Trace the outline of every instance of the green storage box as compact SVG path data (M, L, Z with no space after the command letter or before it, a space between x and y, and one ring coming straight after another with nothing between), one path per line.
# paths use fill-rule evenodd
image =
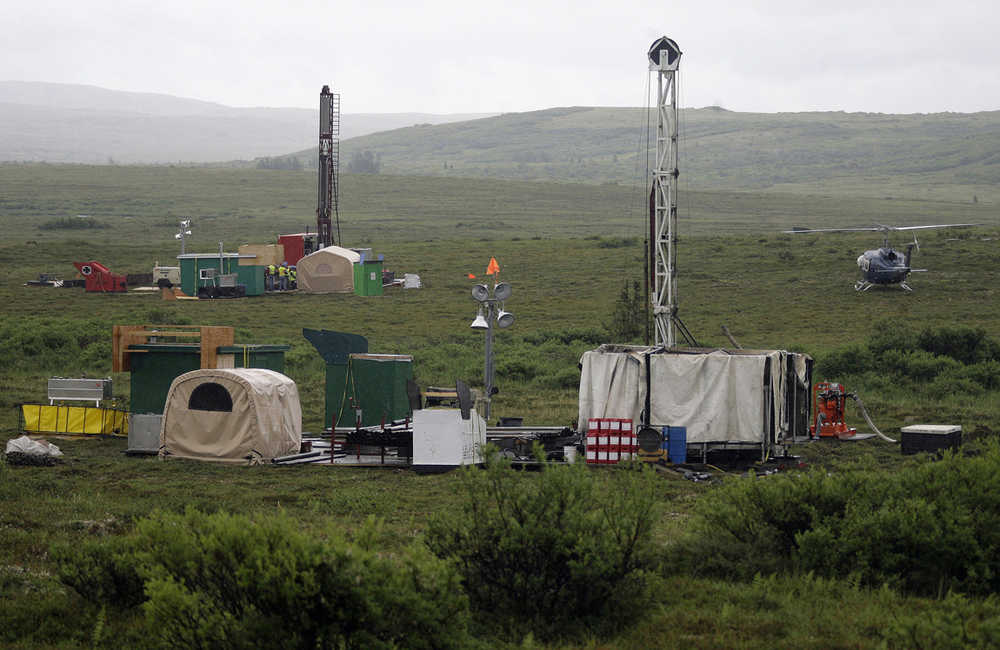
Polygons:
M361 296L376 296L383 295L382 275L383 265L382 260L364 260L354 264L354 280L355 294Z
M171 384L176 377L201 367L200 346L187 344L160 344L150 343L130 345L130 412L138 414L162 414L167 394ZM249 345L220 346L217 350L218 367L239 367L264 368L283 373L285 352L290 349L289 345Z
M355 353L350 355L347 364L328 364L326 378L326 426L335 421L337 427L354 427L357 409L361 409L361 426L370 426L405 418L410 415L407 382L413 378L412 355L367 354Z

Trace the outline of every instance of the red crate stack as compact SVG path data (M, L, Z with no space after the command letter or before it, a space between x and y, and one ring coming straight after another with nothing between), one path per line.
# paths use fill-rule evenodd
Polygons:
M588 422L586 450L586 463L591 464L617 464L622 460L627 460L632 458L634 452L635 440L631 419L615 418L591 418Z
M600 431L600 418L589 418L588 425L586 443L586 464L598 464L599 437Z
M628 461L636 458L638 449L637 439L630 419L622 420L622 427L620 447L620 461Z

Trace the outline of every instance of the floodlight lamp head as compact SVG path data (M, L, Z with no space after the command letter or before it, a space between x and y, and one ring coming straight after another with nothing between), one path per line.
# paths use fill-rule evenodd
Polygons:
M191 222L190 220L181 220L181 227L186 228L190 226Z
M653 42L648 52L649 66L650 70L658 70L665 71L678 69L681 52L676 42L666 36L662 36Z
M501 282L494 285L494 297L498 300L502 301L508 299L512 293L512 289L510 284L505 282Z
M489 294L488 290L486 286L481 284L477 284L472 289L472 297L479 302L483 302L489 298Z
M175 239L179 240L180 239L182 238L182 234L181 233L177 233L176 235L175 233Z
M189 230L187 230L182 234L186 235L190 235L193 233Z
M485 330L489 329L489 325L487 321L484 317L482 309L480 309L475 319L470 326L470 328L480 330Z
M497 324L499 328L503 329L509 327L513 324L515 319L513 314L501 309L497 315Z

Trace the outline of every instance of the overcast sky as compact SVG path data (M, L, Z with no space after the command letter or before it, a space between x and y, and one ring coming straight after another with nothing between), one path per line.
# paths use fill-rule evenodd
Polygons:
M316 107L323 83L342 94L342 112L517 112L561 106L646 106L646 50L659 35L670 35L682 49L680 100L682 106L720 105L731 110L769 112L831 110L907 113L948 111L969 112L1000 109L1000 8L996 0L869 0L781 0L761 2L606 0L601 2L436 0L244 0L240 2L201 0L11 0L4 3L0 61L0 80L82 83L120 90L163 93L238 106Z

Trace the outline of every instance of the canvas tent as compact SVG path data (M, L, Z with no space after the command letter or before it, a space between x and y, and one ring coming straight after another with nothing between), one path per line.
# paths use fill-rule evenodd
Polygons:
M273 370L236 368L195 370L181 375L173 380L167 395L160 434L160 457L196 459L230 463L257 464L281 456L299 452L301 445L301 409L296 385L290 378Z
M360 262L361 258L359 254L351 250L335 246L328 246L301 258L297 265L297 285L299 290L308 293L321 293L354 292L354 264Z
M671 426L686 427L688 444L708 446L759 446L763 453L794 436L807 436L811 377L811 359L805 355L778 350L665 350L661 348L605 345L582 355L578 423L584 428L590 418L628 418L637 423L644 422L648 391L649 424L654 427Z

